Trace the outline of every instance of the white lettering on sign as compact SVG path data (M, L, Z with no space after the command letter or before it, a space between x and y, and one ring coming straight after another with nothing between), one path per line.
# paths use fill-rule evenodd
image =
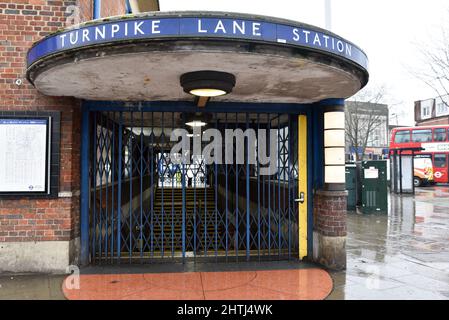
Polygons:
M202 22L200 18L198 21L198 33L207 33L207 30L203 29L202 26Z
M300 39L299 30L296 28L294 28L293 31L293 41L299 41Z
M261 24L259 23L254 23L252 24L253 26L253 36L261 36L260 29Z
M214 33L216 33L220 30L221 32L225 34L227 33L222 21L220 20L219 20L216 26Z
M77 43L78 41L78 31L74 32L71 32L70 35L70 43L73 45Z
M244 21L242 21L240 25L238 22L239 21L233 21L233 33L236 34L237 34L237 28L240 33L240 34L245 35L245 29L246 25Z
M308 43L309 43L309 36L311 32L306 30L303 30L303 34L305 35L305 42Z
M83 32L83 37L82 41L85 42L91 41L90 40L89 35L89 31L88 29L84 29Z
M60 34L61 43L61 47L64 48L65 46L65 39L67 35L68 34L62 34L61 36Z
M430 152L449 152L449 143L423 143L422 146L422 148L426 149L423 151Z
M82 27L56 36L58 49L62 49L91 43L97 41L102 41L120 39L124 38L157 35L175 36L185 34L192 35L217 35L255 38L253 37L262 38L267 41L275 41L283 43L295 43L299 45L304 45L312 47L325 49L350 58L353 56L353 48L351 44L341 39L315 31L304 29L300 27L278 26L274 24L254 21L250 21L226 19L208 19L197 18L199 19L179 20L179 24L180 28L173 23L168 23L169 19L165 20L121 21L103 25Z
M116 33L118 33L120 29L120 26L117 24L113 24L111 30L111 38L114 38Z
M135 22L134 25L134 35L137 35L138 33L143 35L146 34L142 31L141 26L142 26L144 22Z
M105 39L106 34L106 30L104 25L102 28L96 27L95 30L95 39L98 40L99 38L104 39Z
M160 25L160 20L155 20L153 21L152 22L152 33L155 34L159 34L161 33L159 29Z

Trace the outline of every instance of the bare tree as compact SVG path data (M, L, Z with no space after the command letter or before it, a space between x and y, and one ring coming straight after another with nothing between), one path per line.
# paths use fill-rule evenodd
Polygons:
M421 54L422 62L420 66L415 66L414 68L410 68L412 73L419 79L433 89L440 98L449 95L449 28L443 26L440 32L435 33L438 38L431 37L430 43L417 45L417 49ZM444 99L440 100L447 105L447 101Z
M385 87L381 86L376 88L366 88L364 89L349 101L347 101L345 114L346 128L346 140L349 147L353 147L356 151L356 160L358 161L362 160L366 152L366 149L373 132L384 123L388 126L388 115L385 120L385 112L381 109L374 107L375 105L379 105L385 98ZM361 155L359 152L361 149Z

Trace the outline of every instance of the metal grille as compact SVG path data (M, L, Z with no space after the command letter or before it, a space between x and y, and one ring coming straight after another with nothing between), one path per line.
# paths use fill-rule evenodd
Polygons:
M202 156L190 156L190 163L173 164L169 154L175 142L169 141L173 129L181 128L190 129L185 124L187 118L192 115L176 112L91 112L90 197L90 256L94 263L138 262L167 261L191 259L240 260L278 260L296 258L298 251L298 208L294 201L297 194L298 164L297 143L297 116L284 114L238 113L215 113L207 116L207 126L201 129L216 128L225 136L226 130L233 129L265 131L267 136L274 130L277 144L276 169L273 174L261 175L264 166L257 161L251 164L249 152L255 152L258 161L259 141L252 147L246 139L244 146L244 164L208 164ZM238 151L235 143L228 150L222 140L221 151L224 158L232 152L235 160ZM211 142L201 142L202 149ZM270 150L270 143L264 147Z

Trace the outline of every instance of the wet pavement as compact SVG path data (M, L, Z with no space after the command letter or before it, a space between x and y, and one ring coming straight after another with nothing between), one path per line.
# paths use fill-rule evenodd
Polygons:
M331 273L334 280L334 289L328 299L385 299L389 300L402 299L449 299L449 186L433 186L435 187L417 188L415 196L403 196L389 195L389 215L364 215L353 213L348 213L347 266L346 272Z
M199 271L174 273L170 272L148 273L140 273L82 274L80 278L81 290L77 290L74 282L66 281L63 288L65 296L70 300L254 300L324 300L332 290L332 280L329 274L324 270L316 267L308 268L275 270L273 265L268 265L268 270L248 271L237 271L205 272Z
M449 299L449 186L433 186L435 187L417 188L415 197L391 195L389 201L390 210L388 215L364 215L353 213L348 214L348 239L347 243L348 261L346 271L331 273L335 287L327 299L395 299ZM65 277L60 275L0 275L0 299L65 299L62 289L62 283ZM285 266L281 269L297 269L292 266ZM259 268L249 265L250 270Z
M0 300L65 300L62 290L62 286L63 280L67 277L64 275L36 275L32 274L12 275L0 275Z

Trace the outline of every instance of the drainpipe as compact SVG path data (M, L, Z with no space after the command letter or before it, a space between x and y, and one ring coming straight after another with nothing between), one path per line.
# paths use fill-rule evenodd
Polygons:
M93 20L101 18L101 0L94 0L93 9Z
M129 0L125 0L126 9L126 13L129 14L133 13L132 12L131 6Z

